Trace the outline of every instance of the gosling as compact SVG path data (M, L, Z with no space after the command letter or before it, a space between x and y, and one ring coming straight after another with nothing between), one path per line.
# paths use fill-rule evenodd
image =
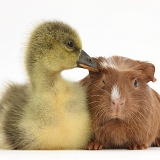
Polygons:
M85 68L91 70L96 70L96 64L82 49L82 44L78 33L68 25L62 22L54 21L49 22L45 22L36 27L33 31L27 46L25 60L26 68L29 81L25 84L11 84L6 90L3 95L0 104L0 148L3 149L37 150L47 150L84 149L89 140L92 135L91 121L88 109L85 89L79 84L74 82L70 82L64 79L61 75L61 71L78 67Z

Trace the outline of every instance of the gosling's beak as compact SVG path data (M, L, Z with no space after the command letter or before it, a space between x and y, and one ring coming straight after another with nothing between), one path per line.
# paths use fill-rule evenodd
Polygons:
M82 50L78 60L77 63L77 67L83 68L93 71L98 71L96 62L84 51Z

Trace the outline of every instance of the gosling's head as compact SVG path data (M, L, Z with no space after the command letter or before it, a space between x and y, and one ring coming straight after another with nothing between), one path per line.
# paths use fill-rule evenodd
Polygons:
M29 74L32 74L32 72L38 71L37 68L42 69L48 71L52 71L59 72L65 69L70 69L76 67L81 67L86 68L91 70L96 68L96 64L95 63L82 49L82 45L81 40L77 32L72 28L68 25L62 22L52 21L54 22L46 22L38 26L33 32L30 39L27 50L26 61L27 69Z

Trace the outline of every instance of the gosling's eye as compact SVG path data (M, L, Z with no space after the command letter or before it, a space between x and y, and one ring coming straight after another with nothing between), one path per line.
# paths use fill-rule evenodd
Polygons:
M74 42L72 41L68 41L67 44L68 48L73 48L74 46Z
M137 87L138 87L138 81L136 79L134 82L134 86Z

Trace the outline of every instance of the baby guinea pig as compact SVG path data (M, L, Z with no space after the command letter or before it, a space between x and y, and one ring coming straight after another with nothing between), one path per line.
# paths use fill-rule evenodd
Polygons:
M92 150L93 149L100 149L104 148L109 149L114 148L133 149L131 150L140 149L145 149L152 145L156 146L160 146L160 97L158 93L150 87L147 83L151 81L153 82L157 79L154 78L155 68L153 64L146 62L131 59L124 57L117 56L113 56L109 58L98 57L100 58L94 58L98 65L99 72L90 72L88 76L84 78L81 82L87 89L89 106L92 118L93 124L94 137L92 142L87 145L86 149Z

